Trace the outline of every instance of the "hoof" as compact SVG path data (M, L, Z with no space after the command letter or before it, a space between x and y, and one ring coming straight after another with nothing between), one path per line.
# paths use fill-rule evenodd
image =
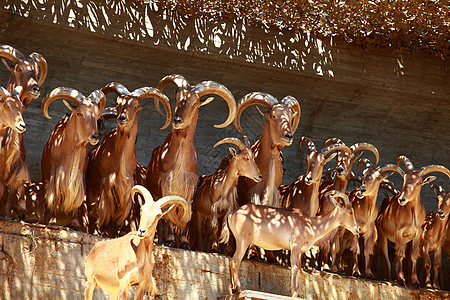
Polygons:
M189 244L184 243L180 245L180 249L187 250L191 250L190 246L189 245Z
M404 279L399 279L398 278L397 283L402 286L406 286L406 283Z
M164 244L164 246L171 247L171 248L175 248L175 242L173 241L166 241Z
M232 294L236 294L241 292L241 289L239 288L233 288L232 290Z
M361 271L357 270L352 272L352 276L357 277L362 277L360 272Z

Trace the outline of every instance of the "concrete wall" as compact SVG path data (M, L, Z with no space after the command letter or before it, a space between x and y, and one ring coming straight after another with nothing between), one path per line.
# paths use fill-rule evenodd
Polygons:
M84 290L84 260L96 241L102 238L72 231L33 227L10 222L0 221L0 242L2 246L0 253L0 299L82 299ZM224 256L155 246L155 268L153 272L159 292L157 299L215 299L231 294L229 274L229 258ZM426 290L404 288L385 282L360 279L315 271L301 274L299 281L302 297L306 299L400 299L449 299L450 293ZM241 288L289 296L290 272L288 268L251 261L243 261L240 270ZM95 299L108 299L103 291L96 288Z

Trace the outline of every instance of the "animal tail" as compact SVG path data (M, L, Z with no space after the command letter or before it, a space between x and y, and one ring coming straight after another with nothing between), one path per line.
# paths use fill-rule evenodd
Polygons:
M219 239L219 243L228 243L229 241L230 235L230 231L229 227L228 222L229 213L227 213L224 218L225 222L223 222L222 227L221 234Z

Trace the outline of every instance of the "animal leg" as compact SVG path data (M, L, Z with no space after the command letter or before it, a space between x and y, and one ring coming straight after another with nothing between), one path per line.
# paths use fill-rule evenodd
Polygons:
M90 278L88 278L85 285L84 299L86 300L90 300L92 299L94 290L97 284L96 283L94 278L92 277Z
M433 288L438 289L440 289L439 279L441 264L441 256L442 252L441 251L441 247L439 247L436 251L434 255L434 275Z
M291 297L298 297L299 293L298 292L298 276L301 271L301 259L300 246L296 244L292 245L291 246L291 288L290 286Z
M232 258L230 262L230 269L232 288L232 292L233 294L241 292L241 286L239 278L239 270L240 264L242 260L249 245L250 245L251 237L247 235L241 236L235 236L236 242L237 244L235 253Z
M396 255L398 263L398 271L397 280L399 284L404 285L406 284L405 277L403 269L403 260L405 257L406 248L407 244L404 244L401 239L402 237L402 230L398 230L395 236L395 241Z
M411 272L411 284L415 285L417 287L421 286L420 285L418 278L417 271L417 261L419 254L421 238L421 230L420 233L416 233L416 235L412 241L411 261L412 265Z
M378 237L377 228L376 230L375 224L372 228L371 232L367 234L367 235L364 239L364 261L365 267L364 272L364 276L369 278L373 278L374 276L371 269L370 260L370 256L373 254L374 248L375 243Z
M384 260L385 267L386 273L386 279L389 281L391 281L391 264L389 258L388 251L388 247L387 238L382 234L381 234L378 240L378 246L382 253Z
M426 245L423 245L422 248L422 252L423 264L425 268L426 275L425 282L425 286L428 288L432 288L430 276L431 264L431 260L429 255L428 248Z
M331 262L331 271L334 273L338 273L338 264L337 260L338 252L340 252L341 247L340 242L341 242L341 238L337 235L336 233L332 241L332 245L330 250Z

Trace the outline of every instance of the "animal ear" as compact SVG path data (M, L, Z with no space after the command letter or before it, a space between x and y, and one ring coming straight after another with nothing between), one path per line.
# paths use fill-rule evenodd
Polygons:
M256 105L256 108L261 115L265 117L267 116L267 112L260 111L262 110Z
M145 104L139 104L139 108L138 111L139 111L145 108L147 104L143 103Z
M426 178L425 178L422 184L423 185L428 184L436 179L436 177L434 176L430 176Z
M72 111L74 111L74 110L76 107L77 106L73 104L68 102L69 101L67 101L63 99L64 100L62 100L65 106Z
M214 100L214 97L208 97L208 98L202 101L201 102L201 106L205 105L209 103Z
M234 147L229 147L229 149L230 153L234 156L232 157L236 157L237 153L236 149L232 148Z
M435 184L431 184L433 185L430 185L430 187L434 193L436 197L442 192L443 192L443 190L441 186Z
M364 151L361 151L358 155L353 157L352 160L352 162L354 162L360 159L361 156L363 155Z

